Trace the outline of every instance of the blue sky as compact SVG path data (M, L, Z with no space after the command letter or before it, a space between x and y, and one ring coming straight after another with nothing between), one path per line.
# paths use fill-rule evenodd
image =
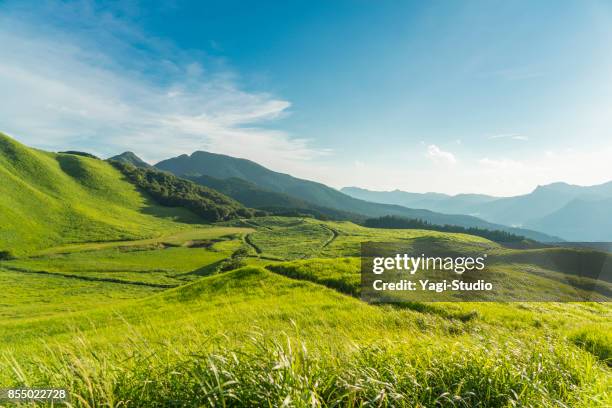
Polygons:
M542 184L557 181L591 185L612 179L612 53L612 3L601 1L478 2L470 1L407 2L356 1L233 2L176 1L172 2L58 2L0 1L0 129L27 144L51 150L83 149L105 157L130 149L151 162L200 149L246 157L276 170L338 186L355 185L373 189L401 189L410 191L475 192L502 195L525 193Z

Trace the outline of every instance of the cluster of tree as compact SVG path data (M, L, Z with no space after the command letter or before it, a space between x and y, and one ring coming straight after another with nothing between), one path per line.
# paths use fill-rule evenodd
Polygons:
M243 246L233 253L231 257L223 261L220 266L219 269L220 272L224 272L240 268L247 265L245 258L248 257L249 253L248 249Z
M397 216L391 215L367 219L362 225L372 228L401 229L418 229L433 230L442 232L463 233L482 237L493 241L502 243L519 242L527 241L526 237L498 230L493 230L471 227L468 228L454 225L436 225L420 219L413 219Z
M236 201L216 191L184 179L179 178L169 173L156 170L136 167L132 165L116 161L110 162L123 173L125 177L150 196L160 204L166 206L183 207L188 209L210 222L223 221L236 218L249 218L254 216L265 215L265 213L247 208Z

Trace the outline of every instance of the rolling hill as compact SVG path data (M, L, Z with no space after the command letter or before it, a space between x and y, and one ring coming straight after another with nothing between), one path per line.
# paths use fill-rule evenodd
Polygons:
M375 203L355 198L320 183L297 178L290 175L273 171L249 160L213 153L199 151L189 155L183 155L159 162L154 166L160 169L171 172L178 176L191 178L205 176L221 179L236 178L242 179L254 184L260 188L284 194L310 202L320 206L372 217L391 215L420 219L435 224L443 225L447 224L459 226L501 230L523 236L540 241L558 241L558 238L532 231L514 228L488 222L472 216L455 214L444 214L422 209L412 209L397 205Z
M221 179L205 175L199 176L182 176L198 184L217 191L236 200L245 206L266 211L275 214L300 214L309 215L323 219L339 219L357 221L362 221L365 217L357 214L317 205L301 199L259 187L255 184L239 178L233 177L225 179ZM132 165L136 167L150 170L154 167L145 162L132 152L126 152L112 157L106 160Z
M255 215L254 211L245 207L241 204L227 196L215 190L175 176L170 173L151 168L136 167L127 163L115 161L110 161L112 165L119 169L129 181L136 185L139 189L152 197L159 203L166 206L187 208L208 222L214 222L228 220L233 218L244 217L249 218Z
M8 136L0 133L0 239L0 251L9 251L5 257L27 253L38 249L77 242L126 240L153 236L165 231L182 228L173 221L200 223L205 220L185 208L162 206L126 179L122 173L108 162L74 153L52 153L26 147Z

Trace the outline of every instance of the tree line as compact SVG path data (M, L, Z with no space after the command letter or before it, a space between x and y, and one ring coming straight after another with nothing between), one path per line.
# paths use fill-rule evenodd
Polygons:
M499 230L494 230L472 227L464 227L453 225L438 225L419 219L414 219L391 215L374 218L370 218L364 221L363 225L370 228L403 229L418 229L431 230L443 232L462 233L478 236L497 242L503 243L528 241L526 237Z

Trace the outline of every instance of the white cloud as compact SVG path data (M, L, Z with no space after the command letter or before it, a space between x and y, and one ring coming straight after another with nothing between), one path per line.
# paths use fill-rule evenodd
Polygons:
M0 18L0 87L3 95L0 99L0 131L5 131L25 143L52 150L82 148L104 156L131 149L151 161L201 149L247 157L271 166L285 168L295 161L306 160L328 154L327 150L313 148L307 139L294 137L286 132L265 128L264 123L288 114L291 103L264 92L255 92L239 89L237 75L221 60L198 54L188 54L158 40L152 40L130 24L107 13L97 13L88 2L81 7L51 2L45 11L55 16L76 14L80 27L50 26L36 22L30 11L17 8L3 9Z
M427 151L426 156L435 163L454 164L458 161L457 160L454 155L450 152L445 151L441 150L438 146L432 144L427 147Z
M523 141L528 141L530 137L514 133L509 133L507 134L498 134L492 135L487 138L492 139L507 139Z

